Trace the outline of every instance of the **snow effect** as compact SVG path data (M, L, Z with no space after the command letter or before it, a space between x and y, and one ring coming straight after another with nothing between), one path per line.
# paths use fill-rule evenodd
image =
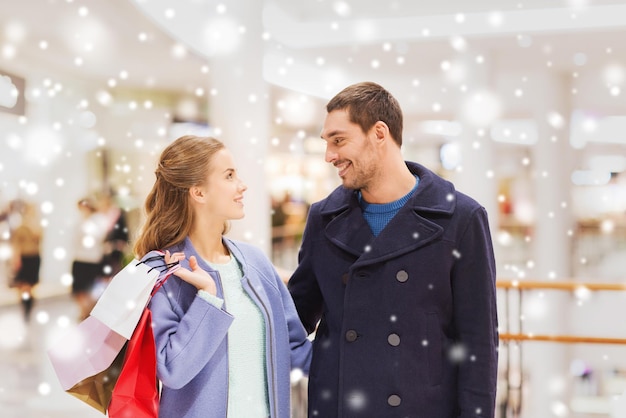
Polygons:
M309 56L291 52L272 37L273 28L263 28L263 34L255 34L224 4L217 5L212 18L199 28L199 41L210 58L239 52L249 37L258 36L264 49L288 56L272 71L289 86L291 76L297 81L302 69L318 68L322 87L315 92L327 96L355 77L377 78L390 68L402 75L392 84L407 109L461 119L473 151L484 154L489 130L473 135L507 114L508 100L533 101L545 94L536 78L555 73L568 60L577 70L564 74L572 78L566 96L581 96L600 93L614 101L623 97L626 64L618 56L620 45L615 39L601 51L562 51L539 34L525 33L509 34L510 47L541 61L541 73L521 74L525 81L500 79L505 95L494 86L486 89L481 81L484 69L498 59L477 49L472 36L449 36L445 52L433 60L434 76L424 69L405 77L402 71L420 59L415 46L395 39L386 39L376 22L364 18L348 26L358 13L359 5L351 1L321 2L337 15L326 31L335 33L349 26L356 41L348 54L335 54L321 47ZM50 281L58 281L66 288L71 284L66 275L71 252L66 219L76 191L86 185L77 178L76 171L87 168L82 160L85 152L126 143L133 144L113 158L114 177L133 191L150 181L150 163L133 157L138 148L154 158L167 139L166 120L170 119L157 99L147 99L137 90L122 97L117 90L136 75L123 64L95 89L72 86L72 80L60 80L51 69L42 68L37 76L29 77L25 93L30 114L4 123L0 141L5 147L0 160L1 200L23 195L39 202L49 242ZM512 214L519 223L508 229L493 229L495 244L512 259L503 258L498 274L522 280L534 277L555 281L567 275L559 265L535 264L539 256L530 252L535 242L533 232L518 231L541 216L548 227L578 214L579 206L557 198L557 205L536 213L524 202L519 202ZM56 7L74 7L77 21L62 29L72 54L60 58L83 68L106 61L114 48L108 35L113 27L78 1L56 2ZM598 225L604 240L596 245L580 240L577 229L564 228L562 245L571 246L577 260L575 269L580 275L601 273L603 264L617 262L604 255L616 243L623 245L619 221L604 218ZM281 110L281 126L320 124L315 95L295 94L285 98L273 98L270 107ZM29 38L32 29L12 21L4 27L0 43L2 59L12 63L20 58L23 42L35 43L43 54L54 54L58 46L53 40ZM560 166L542 167L524 151L511 153L517 162L513 171L520 171L531 183L551 180ZM0 349L14 349L22 344L28 330L17 316L0 316ZM550 296L536 294L524 299L525 310L519 315L530 328L550 317ZM587 202L587 212L600 208L603 200L619 214L624 204L607 189L616 178L605 172L600 178L607 182L605 193L582 194L574 199ZM569 114L550 105L535 119L561 135L570 125ZM176 66L183 66L195 50L184 43L164 45L169 61L162 62L176 71ZM602 120L616 115L589 115L580 123L585 142L576 145L592 148ZM216 103L227 94L227 87L208 84L191 86L190 91L196 99L216 98ZM121 139L107 134L105 126L110 123L111 115L138 120L129 124ZM581 286L573 294L575 308L597 307L596 294ZM482 183L510 176L509 168L491 160L492 167L483 167ZM14 84L1 77L0 105L11 108L16 104ZM162 9L162 17L176 28L185 12L183 3ZM486 14L486 25L493 29L507 27L507 13L495 11ZM311 127L289 137L275 136L276 147L319 134ZM66 323L40 310L35 318L40 326L53 330ZM355 411L367 408L367 400L361 391L350 392L347 402ZM583 18L588 1L570 1L570 17ZM451 362L471 359L462 344L449 350ZM473 15L459 10L454 12L452 22L459 27L471 23ZM435 162L418 146L407 144L411 159L425 158L427 165ZM552 416L568 416L570 408L561 400L550 405ZM202 110L186 102L177 109L191 119ZM250 91L244 96L251 106L270 99ZM153 34L137 27L137 41L149 45ZM141 80L147 91L156 91L159 81L148 76ZM418 28L424 38L438 37L437 26ZM558 143L558 137L542 132L539 141ZM50 394L50 384L42 381L37 390L43 396ZM139 127L144 115L163 122ZM589 355L602 364L603 348ZM10 255L6 246L0 247L0 259L6 260ZM246 240L262 239L251 231L243 231ZM295 157L301 156L301 146L286 149ZM359 46L371 43L381 46L377 52ZM209 77L211 62L206 67L195 69ZM451 255L459 260L463 255L455 249ZM614 403L625 404L623 395ZM613 57L606 62L598 56ZM254 161L262 166L266 160Z

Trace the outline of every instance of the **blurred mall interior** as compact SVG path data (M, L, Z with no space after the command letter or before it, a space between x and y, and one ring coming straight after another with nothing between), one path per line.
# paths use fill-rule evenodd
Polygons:
M326 101L345 86L363 80L377 81L397 97L405 112L404 151L407 160L420 162L456 184L458 189L474 197L488 209L497 259L500 331L498 417L550 418L626 417L626 328L622 319L626 296L626 0L484 0L420 2L405 0L266 0L262 1L164 0L24 0L0 2L0 206L2 234L0 244L0 406L4 417L102 416L62 391L46 358L46 347L78 319L78 308L70 296L73 231L79 217L77 201L109 191L126 216L131 241L142 219L141 204L153 182L156 157L167 143L188 132L220 137L233 152L248 188L245 196L246 218L234 223L230 236L259 245L286 274L295 267L300 238L308 207L340 184L335 169L324 161L324 144L319 137ZM18 291L10 286L10 206L16 200L35 204L42 228L40 283L33 289L36 300L30 324L21 319ZM294 379L294 416L302 416L304 380Z

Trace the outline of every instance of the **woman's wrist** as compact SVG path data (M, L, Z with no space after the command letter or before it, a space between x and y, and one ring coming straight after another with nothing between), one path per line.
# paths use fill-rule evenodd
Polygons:
M208 292L202 289L199 289L197 295L198 293L198 296L219 309L221 309L223 305L224 301L224 300L220 298L215 295Z
M215 285L214 283L210 283L206 285L198 288L199 291L202 291L210 294L215 296L217 294L217 290Z

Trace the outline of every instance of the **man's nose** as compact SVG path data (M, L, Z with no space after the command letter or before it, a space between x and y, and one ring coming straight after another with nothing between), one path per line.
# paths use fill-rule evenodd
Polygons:
M325 153L325 161L329 163L333 163L337 158L337 153L331 150L327 145Z

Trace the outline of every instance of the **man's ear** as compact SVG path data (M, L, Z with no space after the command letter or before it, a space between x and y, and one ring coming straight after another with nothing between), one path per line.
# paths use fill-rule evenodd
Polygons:
M374 125L373 129L377 140L380 141L384 140L385 138L389 136L389 129L386 123L382 121L377 121Z

